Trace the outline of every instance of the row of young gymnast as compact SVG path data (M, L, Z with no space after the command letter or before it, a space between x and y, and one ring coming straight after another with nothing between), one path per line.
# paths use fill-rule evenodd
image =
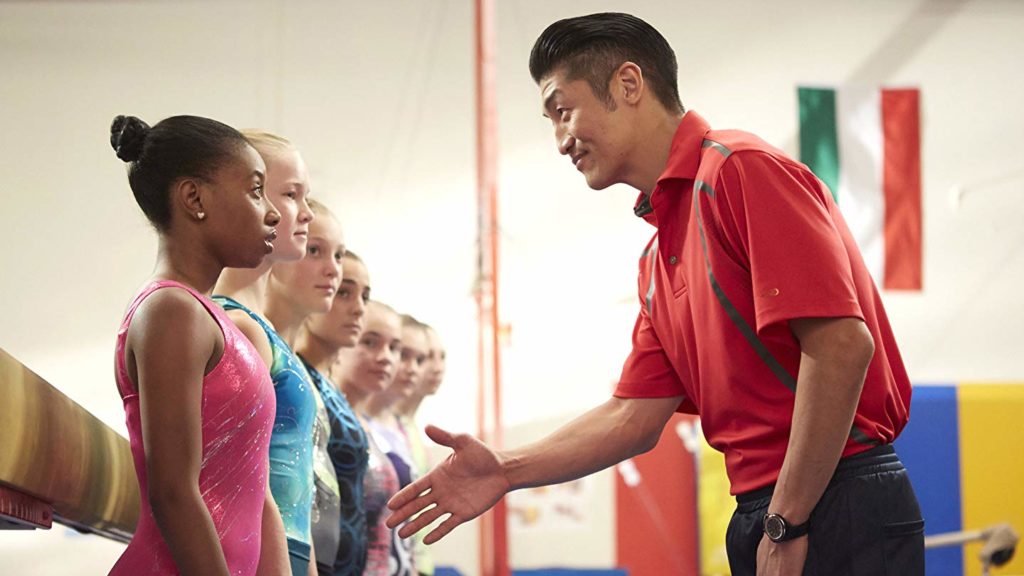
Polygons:
M156 268L129 306L118 333L115 357L116 383L124 404L129 438L141 494L140 517L134 537L110 573L116 575L212 574L223 575L428 575L434 571L427 549L386 526L386 500L428 469L427 455L415 418L423 398L436 392L444 374L445 352L436 330L371 299L371 278L366 263L347 247L339 221L324 205L309 198L309 177L300 153L287 139L264 132L242 132L212 119L176 115L151 127L136 117L117 116L111 127L111 146L126 164L131 191L159 236Z

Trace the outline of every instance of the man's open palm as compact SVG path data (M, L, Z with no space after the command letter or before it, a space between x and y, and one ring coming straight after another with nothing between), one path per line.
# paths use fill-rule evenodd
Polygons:
M408 538L442 516L451 515L424 537L424 543L431 544L439 540L460 524L476 517L494 505L510 488L497 454L477 439L467 434L453 434L434 426L427 426L426 433L435 443L452 448L454 452L427 474L413 482L394 496L387 504L393 512L386 522L391 529L412 518L398 533L403 538Z

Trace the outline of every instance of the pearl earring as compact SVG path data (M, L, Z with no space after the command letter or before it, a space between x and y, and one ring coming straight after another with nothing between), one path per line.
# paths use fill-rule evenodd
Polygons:
M199 220L202 220L206 217L205 212L201 211L196 215Z

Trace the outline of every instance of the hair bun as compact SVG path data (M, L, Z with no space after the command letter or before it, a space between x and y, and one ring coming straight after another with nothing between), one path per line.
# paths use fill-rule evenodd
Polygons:
M110 143L118 158L126 162L131 162L139 159L147 135L150 129L148 124L136 117L119 115L113 121L111 127Z

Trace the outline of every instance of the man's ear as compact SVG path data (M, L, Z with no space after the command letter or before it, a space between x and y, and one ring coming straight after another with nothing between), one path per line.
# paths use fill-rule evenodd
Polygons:
M628 105L636 105L639 101L645 90L644 80L642 70L638 65L630 61L626 61L619 67L613 75L612 82L612 94L620 98Z

